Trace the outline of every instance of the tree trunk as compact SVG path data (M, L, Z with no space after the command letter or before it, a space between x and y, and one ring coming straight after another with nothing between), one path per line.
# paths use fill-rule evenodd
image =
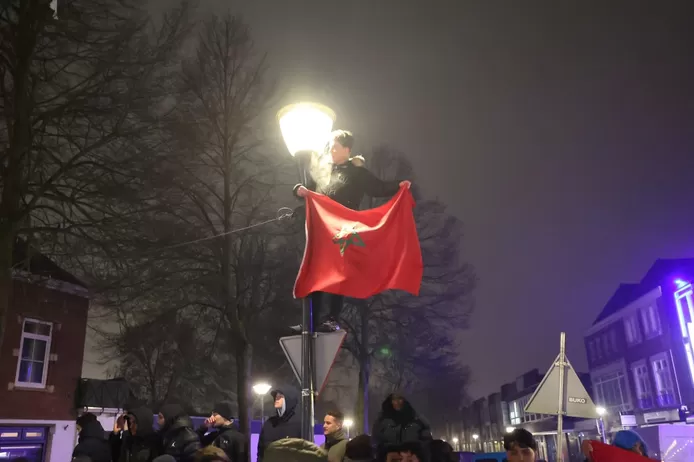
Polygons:
M236 350L237 382L237 388L238 420L240 432L245 435L250 435L250 422L252 414L250 410L251 400L249 400L249 381L251 376L252 358L252 346L246 342L241 341L237 346Z
M12 254L14 242L14 235L9 233L0 236L0 351L2 351L2 347L6 325L9 320L8 315L12 291Z
M359 356L359 375L357 403L355 413L357 430L361 433L369 433L369 393L370 371L370 358L368 349L369 339L369 331L368 306L362 306L359 308L361 325L360 332L361 336Z

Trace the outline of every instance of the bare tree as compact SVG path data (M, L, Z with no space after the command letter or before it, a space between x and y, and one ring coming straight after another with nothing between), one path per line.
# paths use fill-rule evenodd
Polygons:
M138 163L144 149L152 148L147 135L161 123L158 111L165 97L159 82L172 50L176 49L183 28L184 8L176 9L156 30L149 22L140 2L127 0L76 0L62 4L60 18L56 20L47 0L13 1L0 5L0 182L2 189L0 197L0 346L3 339L6 311L12 285L12 249L17 236L52 243L65 236L89 240L89 231L124 213L132 213L137 181L129 175L132 164Z
M421 366L433 359L451 364L456 353L450 341L451 336L468 325L469 316L473 308L472 293L476 283L473 267L461 260L462 227L459 220L446 212L445 205L435 200L418 200L415 210L415 217L423 255L424 271L420 295L416 297L398 292L388 292L363 300L349 300L342 320L350 334L345 347L351 352L359 366L358 396L355 414L357 422L366 431L369 423L369 409L381 404L368 402L370 389L389 390L402 387L415 392L423 382L418 379L425 375ZM368 161L372 171L382 179L414 179L413 194L419 199L412 167L403 155L385 146L374 150ZM375 207L379 202L370 199L367 207ZM372 383L373 373L377 373L378 383Z

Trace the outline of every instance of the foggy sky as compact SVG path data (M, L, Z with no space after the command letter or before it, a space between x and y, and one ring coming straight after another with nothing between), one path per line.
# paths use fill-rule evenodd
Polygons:
M562 2L426 1L354 0L349 2L329 0L202 0L202 8L221 12L226 6L243 13L251 24L258 49L268 52L272 68L291 97L311 98L329 105L338 113L337 127L355 131L358 150L367 151L375 144L387 143L411 155L425 194L440 197L465 224L464 257L476 266L480 281L471 329L460 334L463 359L473 368L472 396L488 395L530 368L546 369L557 353L560 330L567 331L568 357L579 370L587 368L582 336L620 281L637 281L657 257L694 257L693 173L694 169L694 35L692 2Z

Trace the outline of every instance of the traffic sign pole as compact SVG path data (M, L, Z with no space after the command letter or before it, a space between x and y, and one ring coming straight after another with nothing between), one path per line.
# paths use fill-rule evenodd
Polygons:
M302 439L312 442L314 441L314 431L315 417L314 413L315 395L315 349L314 334L313 311L312 301L310 295L302 300L302 314L303 320L302 324L301 343L302 359L301 363L302 409L301 432Z

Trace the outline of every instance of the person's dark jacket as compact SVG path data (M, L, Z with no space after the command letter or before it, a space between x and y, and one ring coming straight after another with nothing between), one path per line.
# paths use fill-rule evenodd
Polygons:
M358 155L341 164L334 164L324 163L320 165L314 162L305 186L309 190L325 195L344 206L357 211L365 194L371 197L389 197L397 193L399 189L399 181L384 181L378 178L364 167L364 159ZM294 186L294 195L301 185Z
M396 448L408 443L421 443L423 453L428 459L429 447L432 437L429 424L423 417L419 416L409 402L405 399L403 407L399 412L392 407L392 396L403 396L400 394L391 394L384 400L381 411L373 427L372 436L377 449L377 460L384 460L390 448Z
M97 420L86 422L79 433L78 444L74 449L72 455L73 459L80 457L88 457L93 462L111 462L111 451L102 426Z
M131 419L135 419L137 428L135 435L128 431L124 431L120 433L112 433L110 437L111 450L114 455L114 462L150 462L159 455L160 446L159 437L153 428L153 411L147 407L131 408L128 413Z
M193 423L191 419L180 405L173 404L163 405L159 412L164 416L165 422L163 427L160 431L161 440L162 444L161 451L163 455L170 455L178 462L193 462L196 451L201 447L199 438L197 434L193 429Z
M205 427L199 428L197 432L200 438L202 446L206 447L210 445L222 449L229 458L231 462L246 462L248 457L248 443L246 437L239 431L238 426L234 423L231 423L214 429L209 433L205 434L209 429Z
M281 416L279 413L269 418L264 424L259 437L257 455L257 461L261 462L263 458L265 449L272 443L281 439L288 438L301 438L301 416L297 408L299 401L299 393L294 387L288 386L283 386L271 390L271 394L274 398L278 392L285 396L285 409Z

